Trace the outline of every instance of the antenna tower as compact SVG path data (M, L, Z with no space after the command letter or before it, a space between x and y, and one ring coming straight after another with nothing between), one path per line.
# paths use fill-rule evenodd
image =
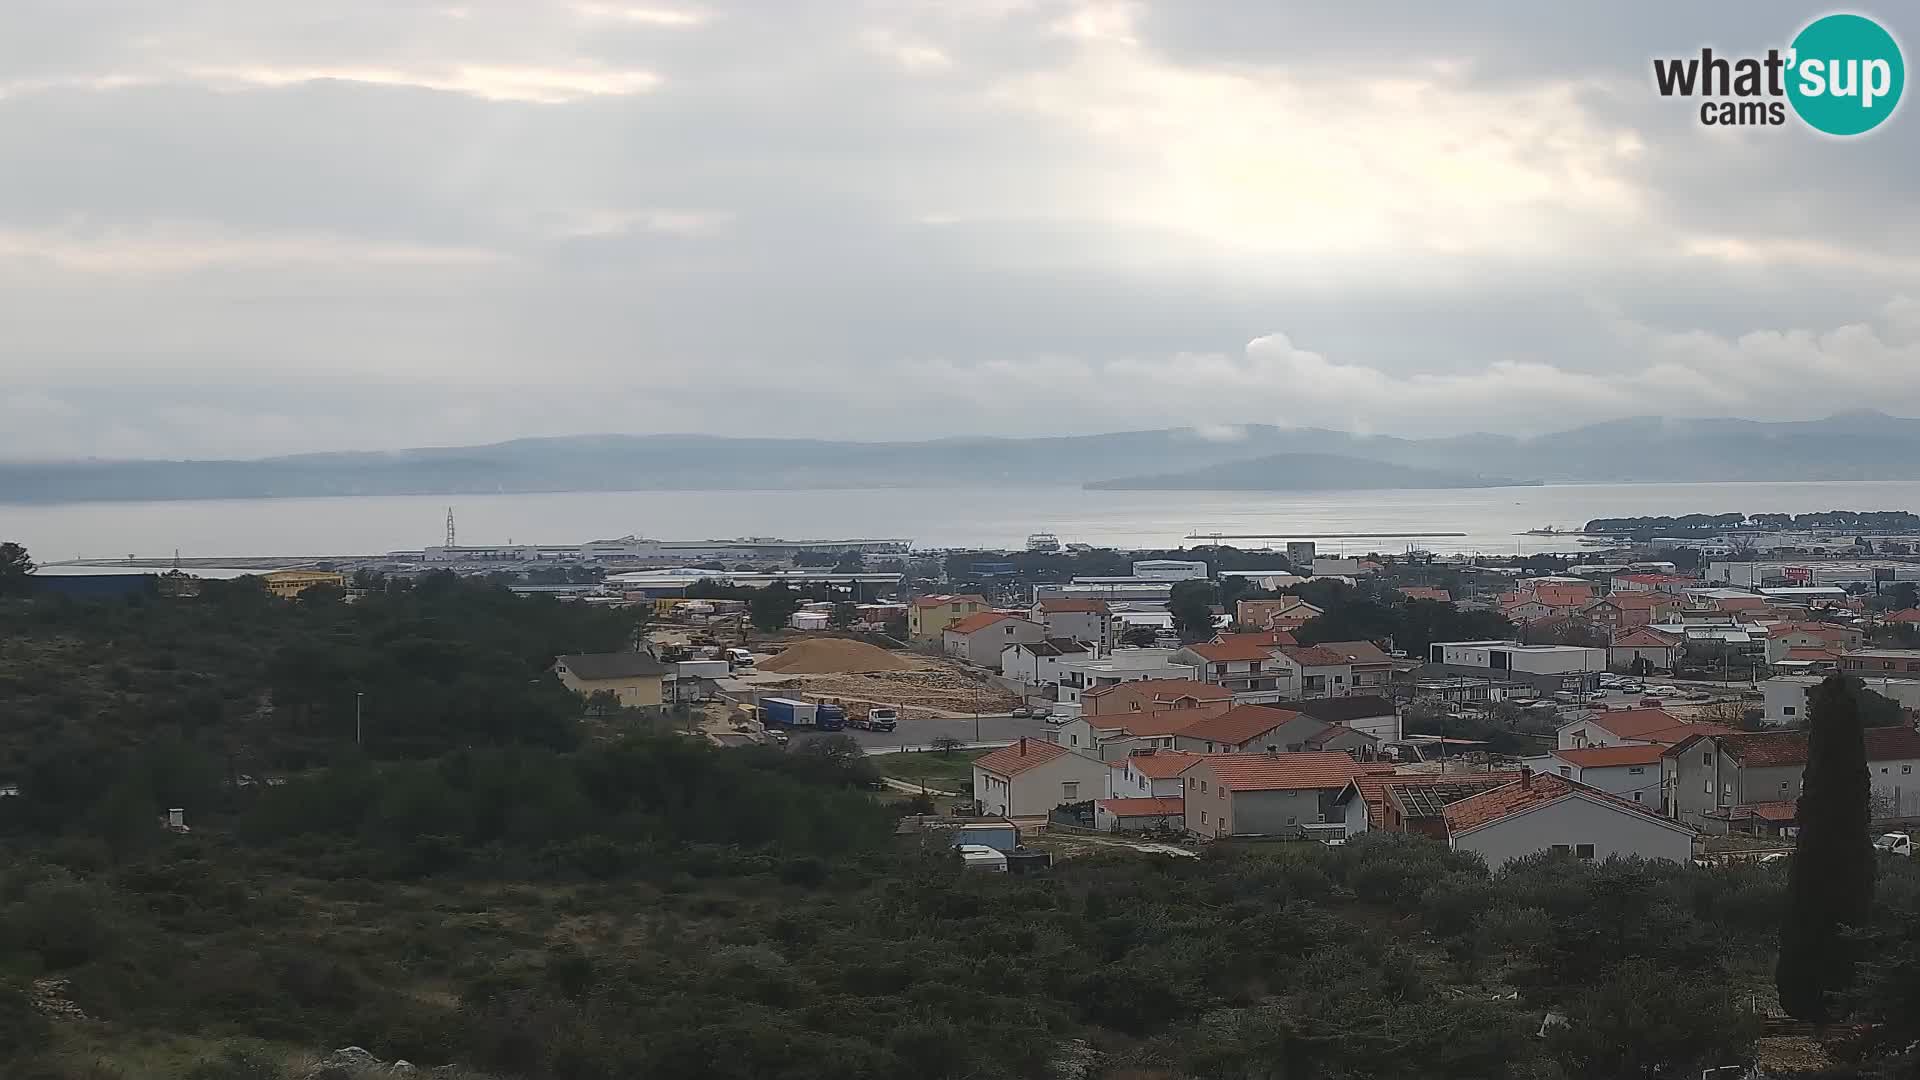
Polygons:
M450 548L456 547L456 533L454 512L453 508L449 506L446 517L446 526L445 547Z

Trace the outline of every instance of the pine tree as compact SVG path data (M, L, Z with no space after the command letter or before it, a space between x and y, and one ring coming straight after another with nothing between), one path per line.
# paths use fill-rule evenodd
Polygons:
M1853 978L1854 950L1845 928L1866 926L1874 888L1875 863L1869 835L1869 788L1859 691L1842 675L1826 678L1811 694L1807 760L1797 814L1798 838L1790 869L1787 909L1782 923L1776 981L1781 1006L1795 1018L1821 1023L1831 1019L1834 1003Z

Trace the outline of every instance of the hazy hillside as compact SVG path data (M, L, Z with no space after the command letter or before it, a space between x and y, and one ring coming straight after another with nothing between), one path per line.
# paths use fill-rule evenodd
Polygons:
M1279 454L1180 472L1089 482L1086 488L1110 490L1217 490L1272 491L1455 488L1512 486L1521 481L1457 472L1413 467L1329 454Z
M1455 474L1443 485L1431 478L1411 486L1455 486L1461 478L1500 477L1549 482L1920 479L1920 421L1869 413L1851 413L1816 421L1780 423L1739 420L1626 419L1528 439L1482 434L1423 440L1255 425L1234 429L1227 438L1205 437L1187 428L1062 437L947 439L917 442L862 443L799 439L741 439L700 435L606 435L518 440L482 446L312 454L244 461L113 461L0 463L0 501L33 502L380 494L437 494L595 490L1007 486L1086 485L1126 478L1161 478L1238 463L1257 474L1274 455L1308 455ZM1356 481L1329 486L1388 486ZM1243 480L1228 487L1253 489Z

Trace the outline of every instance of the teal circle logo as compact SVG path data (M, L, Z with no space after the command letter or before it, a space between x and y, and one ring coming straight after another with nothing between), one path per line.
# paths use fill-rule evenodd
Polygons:
M1874 20L1855 14L1831 14L1810 23L1793 39L1787 95L1796 113L1810 126L1831 136L1860 135L1882 124L1896 109L1904 87L1904 63L1897 41Z

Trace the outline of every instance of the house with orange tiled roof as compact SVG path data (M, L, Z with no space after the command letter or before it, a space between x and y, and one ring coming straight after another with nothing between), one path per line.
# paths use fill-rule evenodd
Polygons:
M1614 632L1668 621L1677 617L1682 609L1680 598L1668 593L1649 591L1616 593L1593 601L1580 610L1580 617L1604 629Z
M1016 743L993 751L974 761L972 793L986 814L1011 817L1044 816L1058 805L1094 800L1104 796L1109 771L1106 763L1045 741L1022 737Z
M1615 574L1610 581L1610 593L1657 591L1682 596L1690 589L1699 587L1702 583L1698 578L1658 573Z
M1294 665L1299 674L1298 691L1293 697L1310 698L1343 696L1352 692L1354 683L1353 664L1344 653L1326 645L1282 647L1280 654Z
M1857 628L1830 623L1801 621L1777 623L1767 629L1766 658L1769 665L1787 659L1791 650L1798 648L1812 648L1841 653L1862 647L1864 634Z
M1180 796L1168 797L1116 798L1100 800L1095 803L1095 828L1103 833L1178 831L1184 827L1184 801Z
M1233 705L1232 693L1219 686L1195 680L1166 678L1138 680L1087 690L1080 696L1085 716L1099 716L1180 708L1212 708L1216 712L1222 712Z
M1228 636L1223 640L1198 643L1183 647L1171 657L1173 663L1191 665L1205 681L1233 694L1236 700L1273 700L1297 695L1296 668L1281 655L1287 647L1272 645L1256 640L1260 635L1241 634Z
M1701 722L1693 724L1660 708L1634 708L1614 710L1598 710L1563 725L1557 730L1557 749L1568 749L1629 744L1670 746L1701 733L1731 733L1732 729L1719 724Z
M1098 645L1105 648L1113 644L1111 612L1106 602L1098 599L1048 598L1034 603L1029 614L1030 619L1045 626L1048 639L1070 639Z
M1174 750L1178 734L1193 723L1223 713L1230 701L1215 707L1211 705L1188 708L1106 714L1080 715L1052 731L1053 740L1066 748L1111 762L1119 762L1135 752L1157 749Z
M947 656L980 666L999 670L1001 654L1008 645L1038 643L1046 639L1046 630L1042 625L1010 613L991 611L972 614L949 625L942 633L943 649Z
M1201 760L1202 755L1166 749L1144 749L1135 751L1112 763L1108 793L1110 797L1180 797L1184 792L1183 773Z
M950 625L973 614L989 610L990 606L984 597L977 594L934 594L914 597L908 607L908 636L910 640L923 643L936 643L941 641L944 630Z
M1441 811L1449 844L1454 850L1476 853L1493 869L1514 860L1543 852L1557 852L1585 861L1635 857L1685 863L1693 858L1694 830L1667 818L1656 811L1561 776L1523 769L1519 779L1444 805Z
M1646 626L1640 626L1617 633L1612 638L1608 653L1610 669L1621 671L1637 670L1643 660L1651 671L1671 672L1684 651L1684 639L1667 635Z
M1452 603L1453 599L1449 591L1442 588L1422 586L1401 586L1396 591L1406 600L1427 600L1445 603Z
M1291 632L1323 613L1321 609L1295 596L1288 595L1273 599L1237 601L1234 621L1240 625L1257 629L1282 629Z
M1358 775L1334 799L1336 818L1345 822L1347 838L1371 831L1410 833L1445 840L1445 823L1439 812L1446 804L1519 779L1518 771L1460 772L1438 774L1383 774Z
M1880 617L1880 622L1887 625L1920 625L1920 608L1907 608L1889 613Z
M1362 765L1345 753L1270 753L1207 755L1185 772L1184 813L1186 831L1201 836L1255 835L1298 836L1302 825L1332 822L1333 799L1355 776L1390 770L1390 766Z
M1304 740L1327 725L1323 722L1276 706L1248 704L1238 705L1224 713L1188 725L1175 734L1174 748L1192 753L1208 754L1262 751L1270 747L1281 748L1289 741L1288 736L1304 750Z
M1801 780L1806 763L1808 739L1804 729L1754 732L1704 733L1670 746L1663 755L1663 779L1670 793L1669 814L1684 823L1717 832L1727 831L1729 814L1741 806L1798 799L1802 789ZM1880 817L1920 816L1920 732L1907 725L1866 728L1864 737L1870 793L1881 804Z

